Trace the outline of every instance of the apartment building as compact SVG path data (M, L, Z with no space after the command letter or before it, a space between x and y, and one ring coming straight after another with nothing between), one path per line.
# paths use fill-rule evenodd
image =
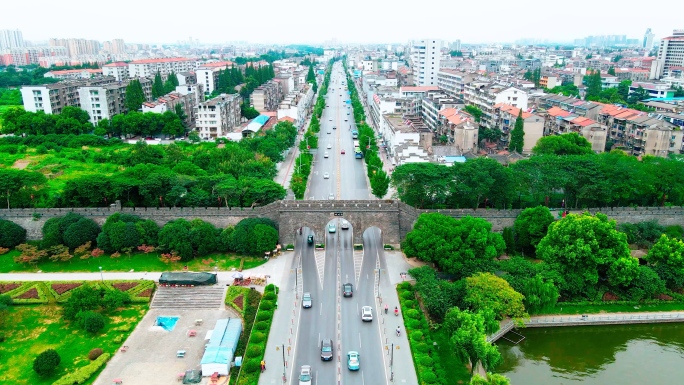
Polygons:
M573 97L569 97L558 95L547 95L547 96L540 98L538 105L540 108L547 109L554 107L558 107L573 114L591 119L596 121L599 114L605 105L601 103L584 101Z
M21 86L21 92L25 111L36 112L43 111L47 114L60 114L65 106L81 107L79 91L80 87L94 86L111 84L115 82L115 79L110 77L84 80L70 80L52 84Z
M524 110L528 109L528 93L519 88L510 86L506 83L501 83L497 81L477 80L465 85L464 102L468 105L472 105L477 107L483 112L480 124L491 128L496 126L493 118L494 110L494 106L501 103L505 103Z
M608 132L606 126L594 120L570 112L559 107L554 106L544 112L539 113L545 117L544 130L544 135L559 135L573 132L581 135L590 142L593 152L598 153L604 152L608 136Z
M636 156L647 155L665 157L671 154L680 154L682 150L682 141L684 132L671 122L651 116L648 113L613 105L605 105L599 116L599 121L607 126L609 130L609 137L614 143L614 148L621 148Z
M203 88L207 94L213 93L216 89L218 85L218 80L220 72L231 68L236 64L234 62L228 61L219 61L221 62L204 63L199 66L195 72L198 84L202 84Z
M171 92L152 101L143 103L142 108L142 113L151 112L163 114L168 111L176 113L176 106L180 105L185 114L184 126L190 129L193 129L195 125L195 117L197 104L195 95L190 93L186 94L182 94L177 92Z
M391 158L392 164L399 165L409 163L429 162L431 158L427 148L432 146L433 134L427 130L421 127L415 127L412 121L399 114L384 114L382 117L379 131L382 136L383 143L388 154Z
M94 55L99 53L100 49L100 42L96 40L78 39L71 38L65 39L58 39L52 38L48 40L51 47L59 46L67 48L67 52L69 57L76 57L80 55Z
M540 78L539 83L541 88L553 89L555 87L561 85L561 83L556 75L548 74L543 74Z
M313 101L314 93L311 85L306 85L301 91L293 91L286 95L279 105L277 112L277 120L288 117L292 119L295 126L299 128L303 126L311 109Z
M438 74L438 84L439 89L456 98L461 98L465 90L465 85L473 80L475 76L465 72L452 69L441 68Z
M258 87L253 91L250 100L252 105L258 112L262 113L268 111L276 111L282 98L282 87L280 83L272 79Z
M674 90L670 88L669 84L662 82L634 82L630 85L629 92L630 94L638 90L639 86L640 87L647 91L651 98L668 98L674 96Z
M167 75L173 72L177 74L183 72L195 71L195 60L186 58L158 58L156 59L148 59L132 61L128 63L129 69L129 75L131 78L140 77L147 77L154 76L158 71L162 75Z
M438 73L440 69L441 50L443 45L443 41L436 39L422 39L424 40L413 41L412 43L410 56L414 73L414 81L417 86L438 86Z
M23 48L25 45L22 32L18 30L8 30L4 29L0 31L0 49Z
M16 48L0 49L0 64L7 66L11 65L22 66L40 63L41 59L55 57L61 57L66 55L66 47L20 47Z
M237 94L222 94L214 98L198 104L195 115L196 121L196 130L199 136L204 139L213 139L219 137L223 137L228 133L232 132L240 124L241 118L240 104L242 98Z
M502 144L505 148L509 145L511 132L514 128L517 118L520 113L521 109L505 103L501 103L494 106L493 124L497 128L504 134L501 139ZM524 133L523 154L530 154L539 139L544 136L544 118L538 115L523 111L522 118L524 122L523 129Z
M103 75L103 70L99 69L78 69L74 70L65 70L49 71L44 74L44 77L48 78L65 79L85 79L89 78Z
M470 115L459 109L453 108L448 108L439 112L440 125L436 135L442 136L443 135L447 136L448 144L455 147L460 155L469 154L477 154L479 145L479 131L477 126L474 122L474 118Z
M113 76L117 81L121 81L125 80L129 78L129 67L128 63L122 62L113 62L115 63L110 63L102 66L102 74L105 76Z
M651 63L650 79L660 79L663 75L669 71L670 67L680 67L684 66L684 29L677 29L673 31L672 36L662 38L659 45L656 59Z
M422 99L421 97L421 112L420 116L425 124L432 132L436 132L440 123L439 112L448 108L453 108L464 107L463 103L459 100L439 91L428 91Z
M115 115L128 112L125 103L126 89L128 85L129 81L122 82L112 82L111 84L84 86L79 87L80 108L88 112L90 116L91 123L95 125L102 119L110 119ZM152 80L148 79L139 79L146 99L150 101L151 95Z

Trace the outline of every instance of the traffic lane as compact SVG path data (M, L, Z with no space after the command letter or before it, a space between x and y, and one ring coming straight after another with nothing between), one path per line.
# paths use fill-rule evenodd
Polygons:
M342 384L363 384L364 369L366 368L364 360L366 354L364 351L364 342L361 337L360 328L361 324L359 299L360 291L358 287L358 283L355 277L353 255L353 247L342 250L340 254L342 283L352 283L354 289L352 297L345 297L341 298L341 342L342 364ZM347 364L347 354L350 350L359 352L361 362L359 371L349 371ZM351 232L345 236L351 240L352 234Z
M364 232L364 258L361 267L359 287L360 294L359 301L365 306L371 306L373 315L373 322L364 322L360 329L361 337L365 344L366 360L365 364L369 367L377 369L364 373L364 381L376 384L387 383L389 377L387 372L383 347L382 328L390 327L382 324L380 312L380 305L377 304L376 297L377 284L376 283L376 265L378 256L377 246L379 238L373 233L373 229L369 229Z

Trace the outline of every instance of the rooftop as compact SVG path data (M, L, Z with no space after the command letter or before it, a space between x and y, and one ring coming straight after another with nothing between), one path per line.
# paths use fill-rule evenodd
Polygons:
M402 86L404 87L400 87L400 92L421 92L434 91L438 91L440 87L436 86Z
M153 59L145 59L132 61L128 64L147 64L162 63L183 62L194 61L194 59L182 58L157 58Z
M102 66L104 67L127 67L128 65L128 63L124 62L112 62L114 63L109 63Z

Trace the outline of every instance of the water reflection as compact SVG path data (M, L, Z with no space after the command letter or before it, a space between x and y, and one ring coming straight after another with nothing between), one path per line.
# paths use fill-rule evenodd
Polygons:
M533 328L520 330L526 339L517 346L503 339L498 342L504 361L497 371L510 377L513 385L594 384L617 383L626 385L643 383L670 385L672 378L683 378L684 372L681 361L684 356L684 324L652 324L650 325L626 325L548 328ZM657 382L653 377L663 376L663 382Z

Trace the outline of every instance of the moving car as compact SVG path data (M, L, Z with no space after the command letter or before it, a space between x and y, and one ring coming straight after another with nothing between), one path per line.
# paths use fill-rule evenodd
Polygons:
M312 306L312 298L310 293L309 292L305 292L304 294L303 292L302 303L302 307L305 308L311 308Z
M323 339L321 343L321 360L326 361L332 361L333 357L333 347L332 340L330 339Z
M329 130L328 129L327 134L331 134L331 131Z
M329 233L334 233L336 232L336 228L335 224L331 223L328 225L328 229Z
M323 175L324 179L329 179L329 173L327 172L326 171Z
M331 149L332 148L332 144L329 143L327 146L327 149Z
M341 225L341 229L343 230L345 230L349 229L349 222L345 220L344 219Z
M325 152L324 154L324 158L328 158L329 156L328 152Z
M336 126L333 126L333 130L337 129L336 128Z
M355 351L349 351L348 354L348 369L354 371L358 371L360 367L359 353Z
M353 285L350 283L345 283L343 286L343 296L346 297L352 297L353 295Z
M311 366L307 365L302 365L300 372L299 381L299 385L310 385L312 382L312 373Z
M373 319L372 312L372 308L369 306L363 306L361 312L361 317L362 321L366 321L371 322Z
M345 154L345 150L343 149L341 149L341 154Z
M312 235L308 235L307 239L307 243L309 244L313 244L314 240L314 236Z
M335 194L333 193L329 193L328 199L330 200L334 200L335 198Z
M347 122L349 120L345 118L344 121Z

